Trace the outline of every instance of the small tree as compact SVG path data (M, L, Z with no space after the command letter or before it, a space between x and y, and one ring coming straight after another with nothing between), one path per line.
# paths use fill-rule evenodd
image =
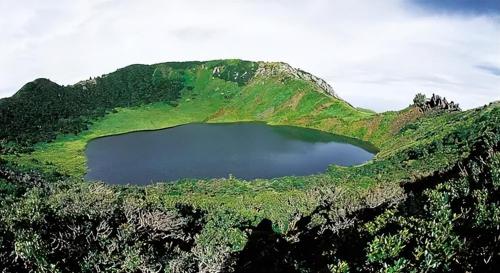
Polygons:
M425 95L421 93L417 93L414 98L413 101L414 105L420 107L421 107L425 106L426 98L426 96Z

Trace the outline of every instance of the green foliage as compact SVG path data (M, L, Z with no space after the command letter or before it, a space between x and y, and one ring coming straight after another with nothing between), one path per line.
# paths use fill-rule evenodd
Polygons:
M174 101L179 98L183 83L179 77L161 77L153 75L154 67L142 65L133 65L128 67L120 69L115 72L70 86L61 86L46 79L39 79L27 84L11 98L2 99L0 106L0 138L4 141L14 141L19 145L26 147L41 141L51 141L59 134L76 134L87 129L93 119L103 116L108 112L117 107L127 107L160 101Z
M425 95L421 93L417 93L419 94L416 94L413 100L413 104L418 107L424 107L427 99Z
M353 137L357 137L348 128L351 121L356 120L361 123L368 122L372 114L356 110L346 103L324 94L315 84L302 80L288 79L284 83L280 77L262 76L253 79L243 86L239 86L236 82L224 80L213 76L213 68L224 67L242 63L245 67L249 62L228 60L189 64L184 67L176 63L157 64L148 68L152 79L152 85L159 85L163 78L182 82L183 88L175 104L163 101L154 103L119 107L102 117L89 120L88 129L76 135L68 134L59 134L53 142L42 142L30 147L35 150L30 153L24 153L19 157L10 155L3 157L22 166L39 168L49 171L57 171L74 176L82 177L86 170L84 150L87 143L94 138L133 131L157 129L193 122L224 122L256 120L276 124L303 126L328 131L335 131ZM318 121L332 118L342 122L336 125L324 124ZM122 83L124 79L117 78L113 80ZM7 142L4 149L10 149ZM113 73L102 78L110 78ZM35 136L38 131L32 131ZM380 133L380 138L385 133ZM260 63L254 63L256 67Z
M249 61L237 60L227 60L220 62L215 62L213 70L213 76L217 77L226 81L230 81L235 82L240 86L247 84L249 80L253 77L258 67L257 63Z
M238 264L240 254L260 256L245 248L259 239L256 233L271 237L266 243L278 260L299 272L431 272L456 271L493 272L498 262L498 246L500 166L500 108L495 105L463 112L440 112L423 114L412 106L401 111L378 114L353 108L345 102L326 95L313 83L280 75L255 77L259 63L234 60L222 61L156 64L151 66L134 65L104 76L71 86L60 86L47 80L39 80L28 84L14 96L0 101L0 148L2 152L0 162L0 265L8 272L93 272L97 270L115 272L144 272L160 270L166 272L220 272L245 267ZM186 180L143 187L110 185L84 182L81 178L85 172L84 148L87 142L97 137L137 130L162 128L192 122L227 122L248 120L313 128L370 141L380 150L375 159L361 166L349 167L330 166L325 173L309 176L244 181L236 178L203 180ZM270 221L269 230L255 230L262 221ZM20 146L34 149L32 153L14 153Z
M461 248L461 243L458 236L453 232L454 220L454 216L450 209L448 195L435 191L430 191L426 193L429 202L426 208L427 217L417 218L413 218L399 217L395 219L396 223L401 226L397 233L393 234L384 234L376 236L369 244L369 248L367 252L367 260L368 264L375 267L391 269L392 272L405 272L410 268L418 272L437 271L449 271L453 260ZM404 252L411 254L407 257Z
M329 271L332 273L348 273L350 272L348 263L347 263L343 261L339 261L337 264L329 266Z
M28 189L26 194L8 206L2 206L0 213L3 248L2 255L8 256L1 260L3 268L8 272L17 268L16 272L30 271L37 272L93 272L97 271L116 272L142 272L165 270L181 259L183 263L188 256L194 258L190 251L194 244L195 236L199 233L204 222L204 214L189 207L164 208L159 204L147 204L139 192L128 192L114 191L101 184L65 182L61 184L53 184L46 190L37 187ZM190 264L194 271L197 265ZM13 260L14 251L18 258Z
M467 271L473 270L479 272L491 271L498 260L498 244L494 242L500 220L498 213L499 209L498 188L494 189L486 179L490 179L488 172L496 168L495 161L499 153L489 154L491 161L474 171L477 166L478 160L470 161L464 170L461 178L440 184L436 188L425 190L417 204L423 205L423 210L418 210L414 213L415 208L403 206L397 211L389 210L365 226L369 233L375 235L369 244L367 252L367 264L371 270L382 270L394 272L434 272ZM399 270L392 270L396 264ZM484 176L477 180L476 175Z

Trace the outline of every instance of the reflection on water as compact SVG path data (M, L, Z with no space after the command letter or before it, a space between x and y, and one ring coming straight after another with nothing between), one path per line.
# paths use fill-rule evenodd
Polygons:
M96 139L89 143L86 150L88 169L86 180L101 180L115 184L147 184L152 182L177 180L183 178L206 178L227 177L231 174L236 177L245 179L266 178L294 175L307 175L325 171L328 165L333 164L348 166L360 164L372 158L376 150L372 145L356 140L315 130L289 126L269 126L264 123L247 122L218 124L195 123L161 130L136 132Z

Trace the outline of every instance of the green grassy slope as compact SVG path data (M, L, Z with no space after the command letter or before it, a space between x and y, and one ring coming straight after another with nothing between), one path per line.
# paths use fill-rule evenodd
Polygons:
M86 143L94 138L131 131L164 128L192 122L226 122L258 120L274 124L283 124L309 127L371 141L379 147L380 151L375 160L361 166L348 168L332 166L325 174L306 177L291 177L266 180L257 180L250 183L236 179L214 179L206 181L185 181L175 184L148 188L168 204L185 203L211 211L215 208L230 209L259 220L265 217L271 220L284 231L295 210L309 209L317 205L317 199L307 192L323 185L333 185L367 193L381 185L395 181L411 180L442 169L458 161L463 155L457 153L457 149L433 152L432 157L419 160L401 160L401 154L420 146L430 144L434 141L441 141L460 127L472 126L477 114L473 112L443 114L420 119L417 127L400 129L423 114L416 108L409 108L401 111L378 114L360 111L343 101L326 94L314 83L293 78L286 74L262 75L249 79L246 83L221 79L214 74L214 67L224 67L227 63L215 62L178 64L173 69L170 63L154 65L153 77L183 77L183 87L174 107L171 102L158 102L123 108L118 108L93 122L89 129L75 135L61 134L54 141L35 144L33 152L19 155L6 155L2 157L24 168L36 168L48 171L55 171L76 177L83 177L86 170L84 151ZM260 65L275 67L280 63L265 63ZM286 202L293 196L293 205ZM239 62L231 59L229 66ZM180 68L181 72L174 70Z
M115 107L112 111L101 117L91 117L89 129L76 134L59 134L55 141L37 143L34 147L34 151L20 156L6 156L10 160L14 160L21 165L48 168L76 176L82 176L86 170L84 152L86 143L94 138L109 135L139 130L164 128L192 122L222 122L259 120L274 124L283 124L310 127L371 141L380 145L382 137L388 134L388 130L376 122L367 129L365 125L381 118L382 116L355 109L347 103L324 93L319 87L312 82L294 78L284 73L276 75L261 75L247 79L243 83L239 77L234 81L228 81L219 77L225 76L213 73L215 68L228 69L230 73L244 73L229 70L240 63L236 59L224 62L216 61L201 63L174 64L169 63L154 65L149 70L153 80L182 79L182 87L174 104L170 101L161 101L150 103L141 103L128 107ZM243 70L250 64L254 66L280 66L280 63L251 63L243 62ZM371 135L375 130L379 135ZM111 77L106 75L104 79Z
M24 260L43 268L59 267L47 242L54 238L35 227L52 221L86 223L91 232L102 223L112 226L115 233L110 233L101 243L111 241L119 245L133 233L128 228L136 228L139 233L144 230L128 216L153 211L178 215L186 212L180 208L203 212L204 225L193 236L190 249L181 247L159 263L168 268L183 268L188 258L199 271L216 272L243 250L251 239L250 231L266 220L270 220L273 231L291 242L300 241L297 234L311 228L329 229L361 210L399 204L408 197L407 185L429 180L434 185L451 178L441 175L461 165L479 150L497 152L500 118L500 108L497 104L462 112L436 112L425 114L415 107L378 114L354 108L346 102L327 94L313 82L298 78L279 70L281 63L258 63L230 60L222 61L159 64L140 68L140 81L130 85L138 90L130 106L125 99L119 103L100 101L101 108L87 107L77 113L67 112L62 118L67 121L47 130L45 140L30 144L31 127L11 126L24 136L20 144L15 141L16 134L3 132L3 149L10 152L2 154L3 164L17 170L36 169L48 174L59 172L72 177L45 179L52 182L41 186L20 186L0 173L0 197L8 196L0 216L6 219L6 227L0 226L0 234L13 234L20 254ZM372 142L381 150L373 160L360 166L346 167L331 166L326 172L317 175L246 181L235 178L200 180L187 179L171 184L157 184L144 187L130 186L111 186L101 183L88 183L80 179L85 172L85 144L97 137L139 130L163 128L193 122L227 122L252 120L314 128ZM120 267L120 271L132 272L154 260L154 255L133 242L127 241L125 248L118 247L113 257L99 252L86 256L90 264L105 263L101 259ZM125 98L127 93L121 93L113 89L113 84L98 80L91 92L117 92L116 98ZM0 104L0 109L6 113L25 102L28 93ZM176 96L161 97L156 87L173 82L179 87L170 89ZM375 255L379 249L374 243L370 266L383 268L385 259ZM320 263L341 266L342 259L336 256ZM25 118L41 123L52 121L48 118L33 119L28 112ZM71 87L61 90L57 92L82 92ZM490 176L491 163L484 163L485 172ZM134 239L149 245L155 239ZM32 151L16 148L25 142ZM382 236L377 228L371 227L369 232ZM68 127L74 129L77 134L67 134ZM305 228L301 223L310 217L310 222ZM115 75L102 77L106 79L123 77ZM101 251L95 246L88 246L92 251ZM63 106L56 111L68 111ZM343 223L349 228L353 223ZM491 197L488 202L495 204Z

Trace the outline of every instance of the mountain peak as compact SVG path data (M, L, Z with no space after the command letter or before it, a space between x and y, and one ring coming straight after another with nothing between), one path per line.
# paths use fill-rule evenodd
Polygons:
M297 68L293 67L287 63L283 62L259 62L259 67L256 71L255 76L263 76L267 77L269 76L290 75L295 78L311 82L313 83L326 94L334 97L338 99L341 99L330 84L329 84L324 80L312 74Z
M35 92L37 93L40 92L45 92L48 90L56 90L61 87L60 85L46 78L39 78L27 83L21 87L21 89L13 96L21 96L25 94L31 94Z

